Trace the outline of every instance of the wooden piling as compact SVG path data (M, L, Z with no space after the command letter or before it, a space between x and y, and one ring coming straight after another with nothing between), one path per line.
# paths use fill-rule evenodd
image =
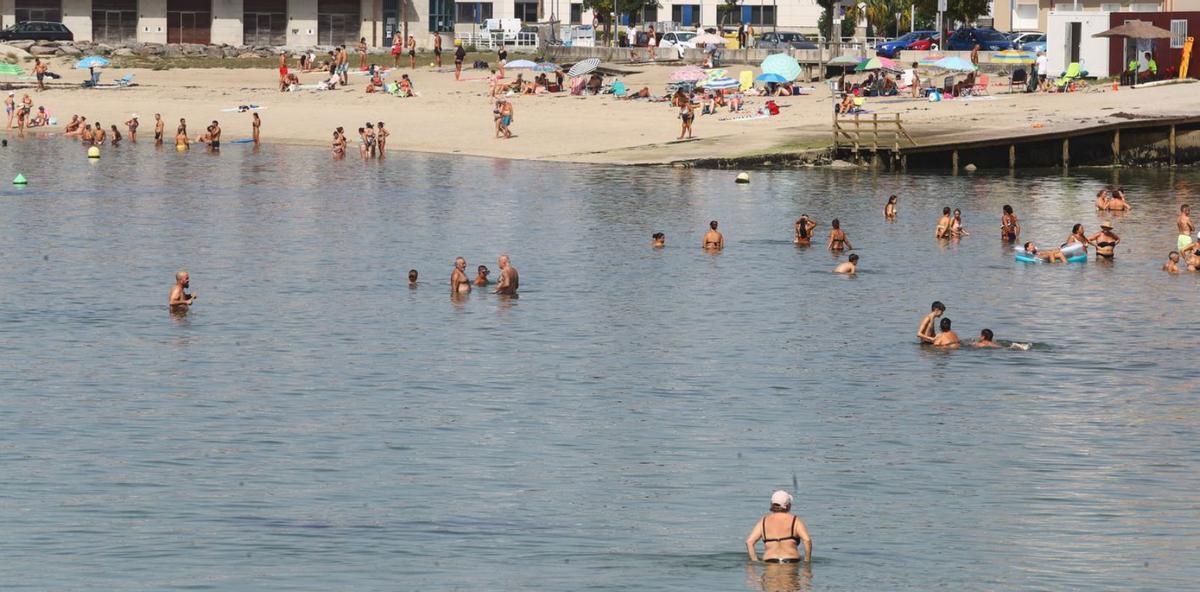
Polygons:
M957 173L959 166L959 151L955 148L952 153L952 172Z
M1112 165L1117 167L1120 163L1120 129L1118 128L1113 132L1112 147Z
M1010 144L1008 154L1008 164L1010 170L1014 170L1016 163L1016 151L1015 144Z
M1068 168L1069 164L1069 138L1063 138L1062 143L1062 166L1064 170Z
M1173 123L1169 129L1169 149L1170 165L1175 167L1176 161L1176 148L1177 144L1176 139L1176 127Z

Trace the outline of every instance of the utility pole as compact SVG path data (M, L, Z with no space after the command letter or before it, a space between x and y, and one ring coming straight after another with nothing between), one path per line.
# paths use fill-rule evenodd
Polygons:
M944 13L947 9L947 0L938 0L937 8L938 10L937 21L938 29L939 49L944 51L946 47L944 32Z

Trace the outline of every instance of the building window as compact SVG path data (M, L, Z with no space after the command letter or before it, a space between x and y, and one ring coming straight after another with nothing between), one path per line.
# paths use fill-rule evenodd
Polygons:
M1103 3L1099 6L1102 12L1120 12L1122 9L1122 5L1118 3Z
M535 2L516 2L514 6L514 18L521 20L524 23L534 23L538 21L538 4Z
M454 26L454 5L451 0L429 0L429 19L428 24L430 32L439 33L453 32Z
M657 21L658 15L658 5L650 5L643 8L642 21L644 23L653 23Z
M582 13L583 11L582 4L574 3L570 5L570 17L569 24L576 25L582 24Z
M1171 48L1183 48L1187 37L1187 28L1188 22L1184 19L1172 19L1170 22L1170 34L1171 32L1170 45Z
M136 0L94 0L92 4L92 28L93 42L115 44L136 41L137 31L137 11Z
M776 24L775 10L775 6L742 6L741 21L757 26L769 26Z
M1131 4L1130 7L1129 12L1159 12L1161 7L1157 4L1145 3L1140 4Z
M15 4L15 18L16 22L38 21L62 22L62 13L60 0L18 0Z
M482 24L485 20L493 18L493 2L460 2L456 4L456 11L455 22L465 24Z
M672 21L680 24L680 26L691 27L698 27L700 23L700 18L701 14L700 5L686 4L672 4Z

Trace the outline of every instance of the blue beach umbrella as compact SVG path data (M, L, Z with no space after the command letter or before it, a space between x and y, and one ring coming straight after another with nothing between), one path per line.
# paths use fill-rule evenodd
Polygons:
M939 60L932 65L934 67L950 71L954 71L971 72L977 70L976 66L969 61L955 56L951 56Z
M762 73L754 79L759 82L774 83L785 83L789 81L785 77L775 73Z
M75 66L76 69L85 69L103 67L109 66L111 61L101 56L88 56L78 61Z

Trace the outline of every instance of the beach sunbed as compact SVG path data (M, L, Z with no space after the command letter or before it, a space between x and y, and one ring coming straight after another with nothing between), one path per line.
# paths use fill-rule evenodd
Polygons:
M123 77L117 80L116 79L116 84L121 87L128 87L134 85L133 80L135 76L133 73L128 73Z
M1077 62L1072 62L1067 69L1055 82L1055 86L1059 92L1067 92L1071 90L1070 85L1075 82L1083 78L1084 74L1081 64Z
M971 90L971 94L976 95L984 95L988 94L987 88L990 81L988 74L980 74Z

